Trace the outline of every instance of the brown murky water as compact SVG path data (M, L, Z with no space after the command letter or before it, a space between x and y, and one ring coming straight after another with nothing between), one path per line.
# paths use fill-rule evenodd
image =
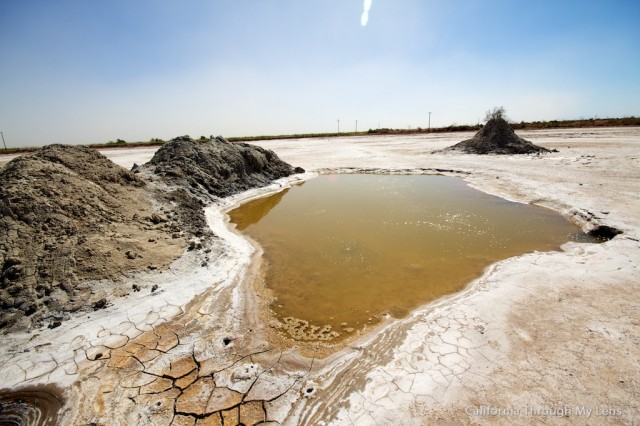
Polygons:
M274 195L247 203L229 213L231 220L241 231L261 244L264 250L266 284L278 299L270 306L288 333L297 340L339 340L360 330L367 324L378 323L382 314L389 313L394 317L402 317L415 308L444 295L459 291L480 275L487 266L499 260L529 252L554 250L567 241L595 241L553 210L508 201L471 188L461 179L442 176L391 175L350 175L324 175Z

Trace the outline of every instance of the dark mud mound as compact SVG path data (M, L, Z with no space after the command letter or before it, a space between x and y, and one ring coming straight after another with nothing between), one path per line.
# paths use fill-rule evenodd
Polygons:
M46 146L27 157L22 157L26 159L36 159L63 166L68 170L81 177L102 186L106 183L110 184L144 186L144 182L126 169L117 165L96 150L83 146L75 146L55 144Z
M114 279L131 270L145 269L149 266L160 267L167 265L186 247L186 241L172 238L169 220L164 218L156 223L152 220L154 213L143 181L134 174L112 162L96 151L87 147L52 145L43 148L33 154L15 158L0 171L0 299L0 330L22 329L37 325L58 326L67 313L93 305L97 298L103 297L84 284L82 280Z
M272 151L244 143L231 143L221 137L205 142L197 142L187 137L178 137L161 147L150 161L144 168L161 177L167 184L184 188L199 198L206 201L216 197L224 197L256 187L266 186L273 180L305 171L299 168L295 168L283 161Z
M472 139L465 140L442 151L456 150L472 154L525 154L550 152L550 150L543 148L517 136L509 124L502 118L492 118L480 129Z
M222 197L255 187L268 185L272 180L302 171L282 161L271 151L245 144L232 144L221 138L203 144L182 136L163 146L149 163L134 173L116 165L94 149L80 146L50 145L32 154L14 159L0 170L0 327L0 333L43 326L56 328L74 311L102 309L109 306L113 299L131 291L120 278L132 272L164 269L187 249L205 249L212 237L202 208L215 197Z

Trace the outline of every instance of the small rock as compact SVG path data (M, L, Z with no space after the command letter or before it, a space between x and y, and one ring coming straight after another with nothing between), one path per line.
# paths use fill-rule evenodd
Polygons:
M125 253L128 259L132 260L138 257L137 253L133 251L129 250Z
M5 270L3 274L5 278L6 278L10 281L17 281L22 275L22 266L20 265L14 265L16 266L12 266Z
M19 258L13 257L8 257L5 261L2 269L5 270L13 266L22 264L22 262Z
M273 320L269 322L269 327L276 329L280 329L282 326L282 325L279 321L275 320Z
M105 308L107 304L107 300L104 298L101 299L94 303L93 307L94 311Z
M156 291L158 289L158 285L156 284L154 284L151 289L151 291L152 293Z
M48 326L49 329L53 329L58 327L62 324L61 323L60 321L55 321L51 323Z
M151 217L151 221L155 224L158 224L167 222L169 220L164 216L159 214L153 213Z
M32 304L28 304L24 312L26 316L30 316L31 315L37 311L37 305L34 303L30 303Z

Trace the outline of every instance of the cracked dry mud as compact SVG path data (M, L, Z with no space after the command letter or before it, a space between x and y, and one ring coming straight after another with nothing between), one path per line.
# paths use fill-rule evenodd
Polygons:
M223 333L213 333L210 340L199 335L204 330L192 319L180 311L169 324L163 322L161 317L152 313L142 327L132 323L122 323L118 334L105 333L104 340L77 348L80 359L91 361L90 363L74 361L77 374L82 374L84 368L92 377L99 377L99 384L89 381L72 388L80 395L95 394L95 399L90 398L90 405L100 407L97 411L115 413L111 421L127 423L133 419L139 424L202 424L206 425L229 424L256 424L274 420L270 412L279 400L306 376L313 364L312 359L307 366L294 364L282 350L253 348L240 338L232 340ZM83 407L65 418L75 424L96 422L94 410L90 407ZM127 413L121 418L117 412Z
M640 321L640 238L639 232L640 128L522 132L525 138L559 152L542 156L500 157L430 153L471 135L463 134L403 137L340 138L333 140L267 141L258 143L276 152L284 160L313 171L435 173L460 176L479 189L517 201L533 202L556 209L588 230L599 224L614 226L625 233L601 245L566 244L561 252L532 253L496 263L464 291L417 309L405 319L389 321L333 351L311 345L298 347L270 339L270 326L255 310L264 301L247 282L256 253L248 242L226 227L223 211L240 202L294 183L293 178L222 201L206 211L208 223L218 237L214 243L220 254L206 267L200 267L202 253L189 252L160 277L138 276L132 279L147 287L162 278L162 289L154 295L137 293L104 310L68 320L57 328L2 337L0 382L9 389L53 383L64 390L65 403L58 416L60 424L454 424L636 424L640 418ZM480 406L521 409L519 416L485 416L472 410ZM574 410L565 417L532 414L528 409L570 406ZM595 410L591 417L575 412L580 406ZM622 411L606 415L604 407Z

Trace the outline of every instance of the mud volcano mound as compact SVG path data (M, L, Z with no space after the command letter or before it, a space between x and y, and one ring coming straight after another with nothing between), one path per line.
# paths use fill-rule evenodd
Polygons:
M0 328L3 332L38 325L57 326L70 312L87 307L104 307L107 301L101 293L82 281L121 277L127 271L161 267L169 264L187 246L184 239L172 239L169 220L153 220L155 212L151 205L144 181L129 171L113 163L97 151L83 146L50 145L32 154L16 158L0 170L0 310Z
M551 152L550 150L538 146L528 141L517 136L507 121L502 118L492 118L478 131L472 139L466 140L445 149L444 151L456 150L472 154L525 154Z
M64 404L64 400L59 389L50 385L23 388L16 390L0 390L0 425L17 425L52 426L57 425L57 420L58 412Z
M185 188L192 194L205 201L211 200L215 197L225 197L251 188L269 185L272 180L303 172L302 168L295 168L283 161L272 151L256 146L243 143L231 143L220 136L207 142L198 142L186 137L177 137L160 148L149 162L143 168L161 177L165 183Z
M73 312L83 309L103 309L115 298L141 289L129 288L121 278L130 272L165 268L187 249L204 248L211 240L203 210L204 205L214 199L268 184L275 179L303 171L282 161L271 151L245 144L232 144L220 137L207 143L196 142L187 137L180 137L163 146L146 166L129 171L113 163L97 151L83 146L50 145L32 154L16 158L0 170L0 313L0 333L47 325L54 329Z

